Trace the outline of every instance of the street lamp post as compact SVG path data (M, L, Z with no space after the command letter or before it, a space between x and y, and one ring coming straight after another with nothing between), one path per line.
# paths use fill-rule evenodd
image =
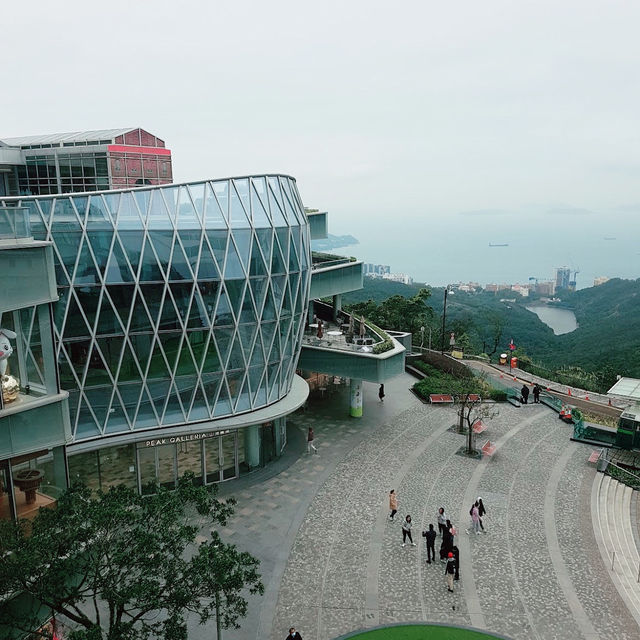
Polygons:
M444 297L443 314L442 327L441 353L442 356L444 354L445 344L445 325L446 317L447 297L449 293L453 294L453 291L449 291L449 285L445 286Z

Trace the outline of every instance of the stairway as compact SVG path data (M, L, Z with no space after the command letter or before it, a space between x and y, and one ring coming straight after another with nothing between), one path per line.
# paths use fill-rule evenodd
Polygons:
M611 579L635 620L640 626L640 584L638 580L640 568L640 555L635 542L631 514L631 504L633 489L603 473L597 473L592 492L592 509L594 532L604 562Z

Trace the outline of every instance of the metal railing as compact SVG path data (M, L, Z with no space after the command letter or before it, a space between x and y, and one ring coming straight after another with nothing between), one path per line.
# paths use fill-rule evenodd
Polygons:
M341 256L317 252L313 251L312 254L312 268L315 269L326 268L339 265L346 264L353 262L352 258Z

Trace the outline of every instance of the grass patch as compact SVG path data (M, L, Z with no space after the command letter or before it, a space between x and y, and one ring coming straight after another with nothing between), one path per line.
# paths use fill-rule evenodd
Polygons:
M467 393L476 394L485 399L491 399L499 402L506 401L506 392L493 387L485 381L473 375L462 378L441 370L420 360L414 360L410 365L427 375L424 379L417 382L413 385L413 390L421 397L428 401L430 394L438 394L463 395Z
M350 640L464 640L484 640L497 637L492 635L476 631L449 627L445 627L430 625L408 625L406 626L392 627L364 632L360 634L350 637Z

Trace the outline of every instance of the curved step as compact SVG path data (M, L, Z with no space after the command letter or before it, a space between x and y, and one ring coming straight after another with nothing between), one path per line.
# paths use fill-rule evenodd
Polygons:
M597 473L592 490L592 501L594 533L608 572L613 582L635 620L640 626L640 585L637 581L640 562L640 556L633 535L631 516L631 500L633 493L632 489L604 474Z

